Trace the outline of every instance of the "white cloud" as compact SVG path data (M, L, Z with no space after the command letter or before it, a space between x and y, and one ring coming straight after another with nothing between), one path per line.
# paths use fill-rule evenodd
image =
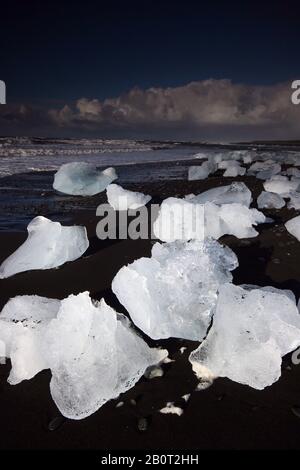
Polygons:
M209 80L194 82L184 86L173 88L151 88L145 91L135 88L119 97L105 100L101 103L98 99L90 100L83 98L77 101L76 107L73 111L68 107L61 110L51 111L51 115L55 122L60 125L75 126L84 124L94 126L104 123L114 126L169 126L173 124L177 126L210 127L252 127L283 126L287 131L300 130L300 108L291 103L291 85L287 83L270 86L251 86L233 83L229 80Z
M285 83L269 86L252 86L234 83L228 79L218 80L212 79L190 83L184 86L171 88L150 88L146 90L134 88L118 97L104 100L80 98L73 106L66 105L59 109L52 109L46 112L44 118L38 112L38 119L54 128L80 130L88 130L96 132L100 132L108 129L117 133L125 129L133 134L153 134L158 133L158 138L167 132L169 137L176 138L177 135L194 135L201 138L227 139L250 138L300 138L300 107L291 103L291 83ZM16 115L18 120L25 121L28 114L26 109L21 113L19 108ZM36 114L30 108L28 120Z

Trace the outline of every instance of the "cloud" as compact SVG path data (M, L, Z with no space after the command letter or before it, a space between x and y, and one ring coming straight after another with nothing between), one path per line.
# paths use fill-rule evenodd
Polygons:
M44 115L32 109L17 110L16 119L24 123L38 117L41 123L58 130L88 131L97 133L110 132L120 135L124 133L138 135L177 138L185 137L199 139L232 139L279 138L286 139L299 138L300 126L300 107L291 103L291 83L285 83L269 86L252 86L234 83L228 79L218 80L212 79L190 83L182 87L164 88L150 88L146 90L134 88L118 97L104 100L81 98L74 104L44 111Z

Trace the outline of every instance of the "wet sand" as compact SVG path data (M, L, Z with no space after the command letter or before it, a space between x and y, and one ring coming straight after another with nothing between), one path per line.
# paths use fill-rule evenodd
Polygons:
M300 448L300 418L295 415L291 408L300 406L300 366L292 365L290 355L283 359L282 375L279 381L261 392L222 378L216 380L210 388L202 391L195 391L197 381L188 362L188 354L197 344L189 341L172 339L163 341L147 341L152 345L160 345L169 349L171 358L175 361L164 365L164 377L149 380L142 378L135 387L115 400L111 401L90 417L81 421L63 419L51 398L49 389L50 371L43 371L30 381L25 381L16 386L10 386L6 381L10 368L9 362L0 368L0 449L7 449L283 449ZM127 240L101 241L96 238L96 207L103 200L103 196L92 198L90 208L72 213L72 222L81 223L87 226L91 247L81 259L52 270L21 273L11 278L0 281L0 309L13 295L34 294L61 299L72 293L89 290L93 298L99 299L103 297L111 306L126 313L110 290L111 281L120 267L142 256L149 256L153 242L149 240ZM274 219L274 223L258 226L259 234L256 238L240 240L230 236L223 237L221 241L232 248L238 256L240 265L233 273L235 284L246 283L292 289L298 300L300 292L300 243L285 230L283 223L299 213L293 210L282 209L263 211ZM262 189L262 182L251 177L231 178L212 176L206 180L190 182L177 180L167 182L131 183L122 185L129 189L141 190L154 196L154 203L172 195L182 196L193 192L197 193L216 186L228 184L234 180L244 181L253 193L254 201ZM25 232L0 232L0 263L27 237ZM172 400L185 410L182 416L160 414L159 410ZM139 430L142 418L146 418L147 430ZM186 404L181 396L190 393L190 399ZM115 408L118 401L124 401L123 407ZM179 349L183 346L187 348L182 355Z

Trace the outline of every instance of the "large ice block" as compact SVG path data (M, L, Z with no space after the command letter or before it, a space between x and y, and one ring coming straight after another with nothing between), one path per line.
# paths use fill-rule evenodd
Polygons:
M105 190L107 186L113 182L117 177L115 169L110 167L102 171L96 167L85 162L70 162L62 165L56 173L54 179L53 188L62 193L71 195L92 196Z
M287 292L272 288L261 288L248 286L244 288L230 284L224 284L220 289L212 326L206 338L197 349L190 354L190 361L194 371L199 378L206 378L227 377L232 380L258 389L262 389L278 380L281 374L281 357L297 348L300 344L300 316L295 301Z
M63 226L58 222L54 222L42 216L37 216L29 224L27 228L28 232L28 236L25 242L0 265L0 278L6 278L20 272L31 270L55 268L69 261L77 260L89 247L89 242L87 237L86 228L82 226Z
M211 320L212 312L215 306L219 288L223 283L232 281L231 271L238 266L238 261L233 251L214 240L207 240L203 242L197 241L185 242L179 241L166 244L157 243L153 246L151 258L140 258L129 265L122 267L113 280L112 288L118 299L125 307L136 325L149 336L155 339L175 337L197 340L203 339Z

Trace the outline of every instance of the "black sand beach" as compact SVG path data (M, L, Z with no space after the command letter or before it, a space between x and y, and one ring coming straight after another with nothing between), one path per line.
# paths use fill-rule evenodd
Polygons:
M223 378L217 379L209 389L195 392L197 381L188 362L188 355L197 343L173 339L153 342L147 342L168 348L172 362L163 365L164 376L149 380L143 377L137 385L116 400L110 401L92 416L80 421L74 421L63 418L52 401L49 390L50 371L43 371L33 379L12 387L6 382L10 368L9 362L0 367L0 449L262 449L300 449L300 366L293 365L289 356L283 358L282 375L278 382L262 391L255 390ZM61 299L68 295L88 290L95 299L105 298L108 304L125 313L110 289L112 279L121 267L142 256L149 256L153 240L123 240L101 241L96 238L96 206L105 200L105 194L84 200L85 207L69 212L69 223L84 224L88 230L90 248L82 258L57 269L22 273L0 282L0 309L11 296L33 294ZM247 283L262 286L268 285L293 290L298 300L300 292L300 243L288 233L283 225L286 220L298 215L297 211L284 209L263 211L275 222L258 226L259 235L255 238L240 240L230 236L223 237L220 241L232 248L239 258L239 266L233 273L235 284ZM212 187L229 184L233 181L244 181L252 192L255 201L262 188L262 182L252 177L226 178L214 175L203 181L188 182L184 179L143 183L122 184L127 189L140 190L153 196L155 203L169 196L182 196L191 192L199 193ZM13 232L1 231L0 236L0 263L27 238L25 231ZM185 409L182 416L160 414L159 410L170 400ZM49 216L49 208L46 203L38 214ZM181 397L186 394L192 394L187 404ZM57 211L59 220L60 205L65 205L61 197ZM125 402L123 406L115 408L119 401ZM186 349L182 354L180 350L183 345Z

